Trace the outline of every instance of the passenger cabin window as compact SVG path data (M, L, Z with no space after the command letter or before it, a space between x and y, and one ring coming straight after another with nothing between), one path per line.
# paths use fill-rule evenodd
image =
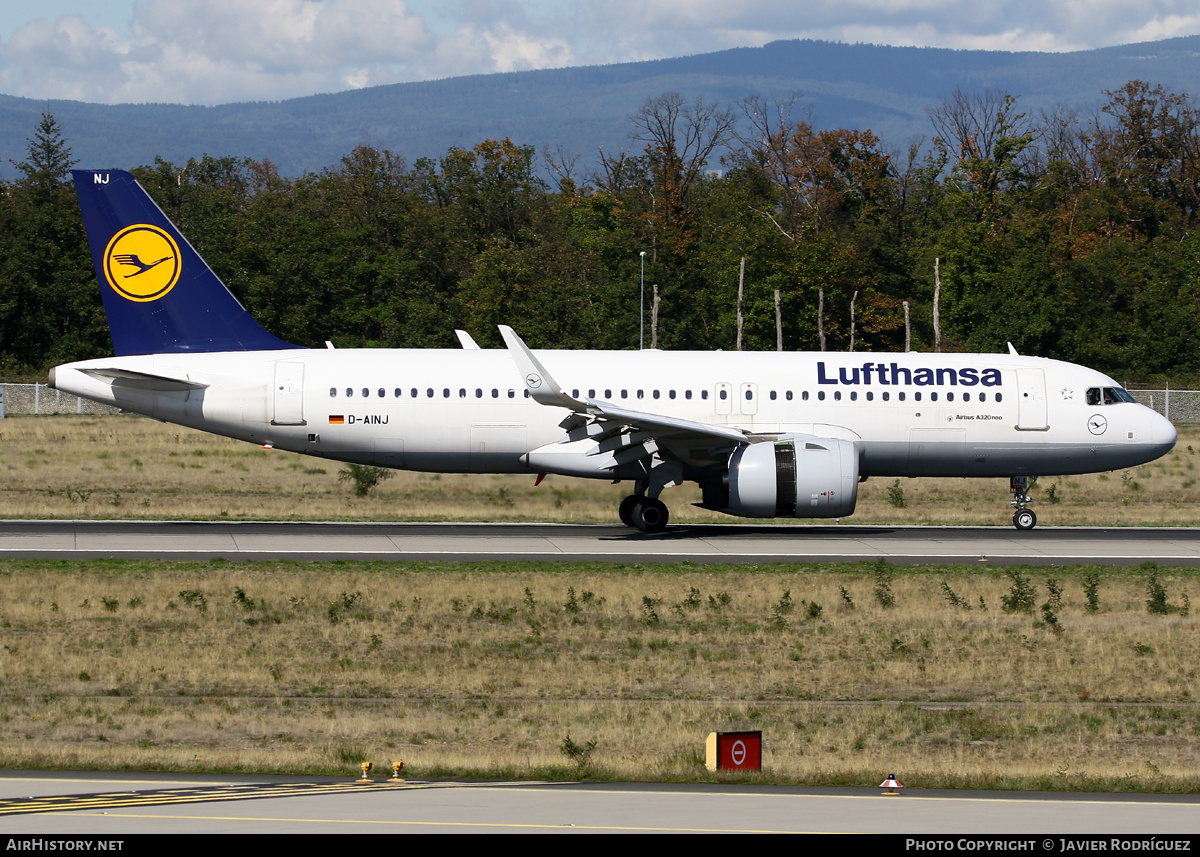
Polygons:
M380 387L377 391L377 396L381 398L385 397L386 393L385 389Z
M787 401L792 401L793 399L793 394L791 390L785 392L785 397Z
M346 396L349 397L353 397L353 389L351 388L347 388L346 391Z
M399 398L402 396L402 389L400 388L395 388L394 391L394 397Z
M369 397L370 393L368 388L363 388L362 391L362 396L365 398Z
M332 398L336 398L337 394L337 389L335 388L331 388L330 391L330 397Z

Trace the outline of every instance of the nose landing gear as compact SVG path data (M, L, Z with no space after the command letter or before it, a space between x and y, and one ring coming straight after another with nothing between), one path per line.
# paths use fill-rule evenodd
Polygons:
M1018 476L1010 477L1010 492L1015 496L1011 503L1016 509L1012 519L1015 527L1019 530L1031 530L1036 526L1037 517L1032 509L1026 508L1032 500L1028 492L1038 477Z

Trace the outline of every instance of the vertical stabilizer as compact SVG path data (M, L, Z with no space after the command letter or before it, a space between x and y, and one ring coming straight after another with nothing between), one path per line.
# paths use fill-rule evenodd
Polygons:
M267 332L249 315L129 172L115 170L73 170L73 177L115 351L118 356L163 353L274 350L296 348Z

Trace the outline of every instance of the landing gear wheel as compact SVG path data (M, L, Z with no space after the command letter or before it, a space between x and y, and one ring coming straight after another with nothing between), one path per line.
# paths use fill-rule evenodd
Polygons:
M631 510L631 517L633 525L638 529L648 533L657 533L665 529L669 516L667 508L660 500L644 497L640 497Z
M618 512L620 521L626 526L631 527L635 526L632 515L635 504L644 498L640 495L635 494L628 496L621 501Z
M1019 530L1031 530L1036 526L1037 518L1033 510L1027 508L1020 509L1014 514L1013 519L1014 526Z

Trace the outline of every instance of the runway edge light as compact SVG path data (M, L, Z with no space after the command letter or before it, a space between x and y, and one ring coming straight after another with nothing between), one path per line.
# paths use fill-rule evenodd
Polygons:
M900 795L900 791L903 787L896 779L894 773L889 773L885 781L881 783L879 787L886 789L882 794L885 796L896 796Z
M373 763L368 761L363 761L360 766L362 775L360 779L356 780L356 782L363 783L370 783L374 781L369 776L370 771L373 769Z

